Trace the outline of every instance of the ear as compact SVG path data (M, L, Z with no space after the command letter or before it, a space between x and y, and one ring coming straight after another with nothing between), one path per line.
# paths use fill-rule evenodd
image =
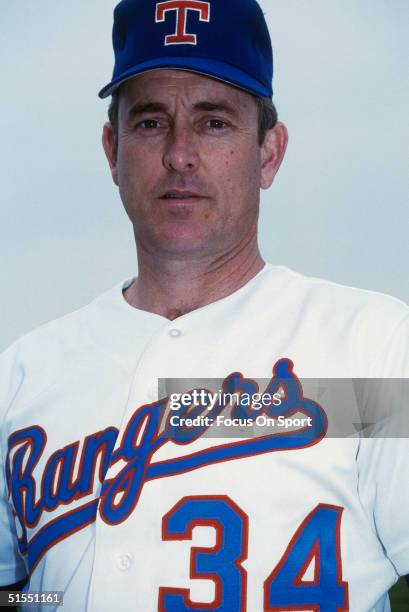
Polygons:
M276 174L278 171L286 151L288 140L288 134L286 126L278 121L274 128L273 128L267 132L264 142L261 146L261 161L262 165L261 170L261 183L260 185L262 189L268 189L272 184Z
M114 132L111 123L107 122L103 127L102 140L103 147L110 167L112 178L115 184L118 185L117 160L117 144Z

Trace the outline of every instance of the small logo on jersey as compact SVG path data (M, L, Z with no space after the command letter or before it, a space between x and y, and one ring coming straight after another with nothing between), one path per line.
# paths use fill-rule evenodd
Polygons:
M203 22L210 22L210 2L198 0L169 0L160 2L156 6L156 10L155 23L166 22L167 13L176 11L176 31L172 34L165 36L164 46L180 44L186 44L197 45L197 35L195 34L186 32L186 24L189 11L194 11L199 13L199 20Z

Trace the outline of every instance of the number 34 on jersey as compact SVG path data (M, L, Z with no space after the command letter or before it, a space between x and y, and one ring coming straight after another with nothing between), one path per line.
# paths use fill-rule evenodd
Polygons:
M191 540L194 527L207 526L214 528L216 535L216 544L210 548L192 548L190 558L190 578L195 579L204 579L213 581L215 585L215 597L212 603L192 602L189 589L162 586L159 590L159 602L158 609L162 612L208 611L229 612L246 612L247 574L243 564L247 557L248 540L251 529L248 516L229 496L185 496L162 518L162 540ZM348 584L342 581L342 569L340 549L340 531L343 508L338 506L318 504L304 520L294 534L279 562L260 586L264 594L264 611L299 610L322 612L343 612L348 610ZM303 576L312 562L314 569L313 579L309 581L303 580Z

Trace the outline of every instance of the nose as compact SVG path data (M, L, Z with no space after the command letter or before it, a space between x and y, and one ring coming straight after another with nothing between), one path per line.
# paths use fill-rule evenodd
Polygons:
M192 128L186 126L180 127L176 127L169 133L163 158L163 163L166 169L176 172L194 172L199 166L199 160L198 145L195 134Z

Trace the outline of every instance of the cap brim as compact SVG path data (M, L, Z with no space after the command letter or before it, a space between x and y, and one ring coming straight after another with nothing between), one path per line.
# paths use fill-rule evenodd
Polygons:
M128 70L114 79L99 92L99 98L105 98L112 94L122 83L136 75L147 71L165 68L185 70L211 77L237 87L258 96L267 97L272 97L272 90L242 71L228 64L213 60L197 58L181 57L160 57L162 58L153 59L137 65Z

